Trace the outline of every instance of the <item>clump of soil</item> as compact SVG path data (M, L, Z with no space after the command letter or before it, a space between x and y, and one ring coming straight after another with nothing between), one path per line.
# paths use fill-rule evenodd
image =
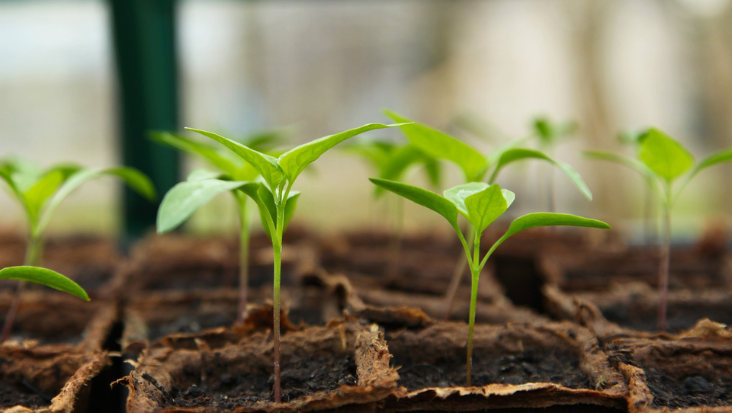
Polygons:
M662 370L648 367L645 371L647 384L654 397L653 406L660 408L666 407L671 408L679 408L697 406L732 406L732 377L720 377L714 378L695 375L681 377L677 379Z
M226 409L250 405L254 402L264 400L273 400L272 388L274 379L270 371L260 371L241 374L230 372L222 374L213 381L217 384L208 386L204 384L191 386L185 389L174 387L171 393L173 405L180 407L192 407L203 406ZM331 355L308 356L292 360L283 364L281 377L284 403L306 395L311 395L319 391L329 391L338 389L342 385L357 385L356 364L351 356ZM194 369L191 365L184 369Z

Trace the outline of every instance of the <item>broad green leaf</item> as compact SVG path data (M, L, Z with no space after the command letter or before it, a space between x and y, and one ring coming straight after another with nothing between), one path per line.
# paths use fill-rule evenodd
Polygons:
M659 176L669 182L672 181L684 173L692 166L694 161L692 155L684 148L680 144L657 129L651 129L648 132L642 144L639 156L641 160L645 164Z
M464 200L468 213L468 219L474 227L476 233L480 234L492 223L505 212L513 201L515 196L512 192L501 189L498 184L494 184L481 191L469 196Z
M529 149L518 148L505 151L500 157L490 177L489 182L493 183L501 170L508 164L521 160L533 158L549 162L561 170L573 183L587 199L592 200L592 193L578 172L568 164L557 161L540 151Z
M655 177L654 172L642 162L634 158L609 152L601 151L587 151L583 153L588 158L608 161L627 166L640 174L647 179L651 179Z
M279 157L277 161L282 170L290 183L293 183L298 176L308 165L316 160L327 151L336 145L348 139L363 133L373 130L389 128L398 125L389 125L373 123L332 135L317 139L294 148L286 152Z
M39 180L40 180L43 174L40 168L35 163L22 159L16 159L6 160L4 163L10 172L11 177L14 182L16 187L21 193L25 193L27 191Z
M597 220L577 216L569 214L551 213L531 213L518 218L512 222L506 232L491 248L486 257L486 258L501 244L510 237L521 231L532 228L544 226L573 226L597 228L607 229L611 228L607 223Z
M114 167L103 169L84 169L77 172L70 176L58 189L48 202L42 213L38 226L36 228L36 235L42 234L56 209L65 198L80 186L89 181L106 175L115 176L121 179L130 187L134 190L150 200L154 200L156 196L155 188L149 178L141 172L133 168L123 167Z
M219 152L214 148L207 145L196 142L178 134L174 134L167 132L151 132L151 139L156 142L165 144L184 152L202 157L217 168L227 173L232 174L242 166L242 162L236 162Z
M189 218L196 210L220 193L231 191L248 183L237 181L227 181L216 179L201 179L182 182L177 184L166 193L158 210L157 219L157 230L160 235L176 228Z
M278 163L277 158L259 152L237 142L223 137L214 133L191 128L184 128L186 129L201 134L214 140L224 145L254 167L262 176L269 186L273 189L279 185L283 178L283 172Z
M23 203L25 208L25 201L22 192L18 188L15 183L12 177L12 171L8 168L0 167L0 177L6 184L10 190L12 194L16 197L19 202Z
M369 178L371 182L383 188L423 206L428 208L436 212L446 218L452 227L457 231L459 231L457 220L458 211L454 204L447 199L435 193L414 186L393 181L374 178Z
M430 156L437 159L443 159L451 161L460 167L465 175L466 181L476 181L481 179L487 169L488 165L486 158L478 151L471 146L455 138L437 130L421 124L413 122L409 119L390 111L383 111L387 116L391 117L394 121L403 123L412 122L411 124L399 126L411 143Z
M86 301L90 301L88 295L78 284L66 277L54 271L44 268L28 266L17 266L13 267L6 267L0 271L0 279L7 279L31 282L44 285L73 295Z
M455 205L460 213L469 219L469 213L465 203L465 199L470 196L478 193L487 189L490 185L484 182L471 182L464 184L455 186L444 191L443 193L444 197Z
M224 175L220 172L212 171L201 168L196 168L190 172L186 180L190 182L190 181L194 181L210 179L219 179Z

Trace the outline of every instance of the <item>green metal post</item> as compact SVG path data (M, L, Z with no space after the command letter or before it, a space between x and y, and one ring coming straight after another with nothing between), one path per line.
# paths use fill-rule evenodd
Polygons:
M119 144L125 165L137 168L151 177L159 194L163 194L179 180L180 161L179 156L174 150L152 142L147 138L150 130L167 130L174 131L178 129L178 97L175 24L175 0L109 0L114 47L116 58ZM137 238L153 227L159 203L151 203L125 187L123 201L124 236Z

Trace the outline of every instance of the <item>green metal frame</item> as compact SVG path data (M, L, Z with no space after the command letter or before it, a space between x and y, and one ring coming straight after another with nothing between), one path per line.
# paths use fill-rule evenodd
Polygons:
M150 176L159 194L163 194L180 180L180 156L172 149L156 144L149 140L148 135L151 130L177 130L179 125L178 82L175 12L177 0L109 0L117 75L118 118L119 142L124 164L138 169ZM151 203L125 187L123 198L123 224L125 238L138 238L154 226L159 202Z

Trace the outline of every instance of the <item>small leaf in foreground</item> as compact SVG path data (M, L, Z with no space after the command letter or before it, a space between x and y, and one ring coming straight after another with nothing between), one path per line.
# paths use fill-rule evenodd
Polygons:
M66 277L54 271L40 267L26 266L17 266L13 267L6 267L0 271L0 279L7 279L31 282L44 285L73 295L86 301L90 301L88 295L78 284Z

